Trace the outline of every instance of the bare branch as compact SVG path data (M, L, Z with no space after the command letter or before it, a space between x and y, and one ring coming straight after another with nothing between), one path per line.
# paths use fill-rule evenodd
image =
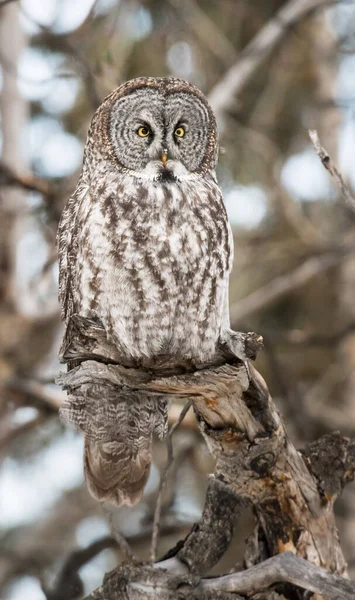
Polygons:
M302 588L324 596L330 600L353 600L355 592L355 583L343 577L331 574L324 569L286 551L244 571L218 578L202 580L196 588L205 591L214 590L237 593L250 593L258 591L277 583L291 583Z
M168 472L173 462L174 458L172 442L172 436L184 419L191 406L191 401L188 401L182 410L178 419L171 427L167 437L167 462L161 475L159 488L154 517L152 538L150 558L153 563L156 559L156 556L159 532L163 497L166 486Z
M193 527L183 542L179 542L175 548L171 549L155 567L167 569L178 574L186 572L197 574L205 573L215 565L222 557L228 548L239 520L242 508L246 506L246 502L219 478L211 476L206 494L203 512L199 523ZM185 570L180 569L183 565Z
M46 415L40 413L31 420L15 428L11 428L3 433L0 438L0 453L7 453L10 445L16 440L20 437L32 431L44 423L46 419Z
M352 442L338 435L326 438L311 446L303 455L297 451L287 436L284 425L261 376L251 365L247 366L240 360L191 372L175 369L170 375L163 370L153 372L90 360L86 360L62 376L62 384L68 392L67 408L85 395L84 410L90 411L90 388L110 384L110 394L103 397L101 402L111 404L124 389L139 395L191 400L201 431L216 462L215 472L211 479L201 520L182 541L157 565L123 564L104 578L103 585L88 597L92 600L124 597L128 600L171 600L176 597L203 600L215 598L217 589L220 598L235 600L235 594L259 590L279 582L287 582L324 595L332 600L349 600L353 597L355 584L345 579L346 564L339 542L332 506L345 483L355 478L355 453ZM247 551L249 570L213 580L201 580L199 575L213 567L228 547L243 504L252 504L258 523L257 535L249 539ZM75 320L76 338L66 351L73 357L81 354L90 329L92 357L103 342L98 324L86 319ZM282 559L277 556L288 551L298 556L293 564L293 557ZM265 561L270 555L276 557L274 572ZM335 472L334 481L328 482L327 472ZM100 354L110 352L101 346ZM97 329L98 341L93 341ZM159 513L155 523L155 532L159 519ZM322 564L328 571L318 568Z
M316 130L309 130L309 136L316 151L323 165L329 172L335 181L340 190L341 194L345 201L347 206L355 213L355 199L350 190L349 186L346 184L342 175L335 165L333 161L328 153L325 148L321 145L318 134Z

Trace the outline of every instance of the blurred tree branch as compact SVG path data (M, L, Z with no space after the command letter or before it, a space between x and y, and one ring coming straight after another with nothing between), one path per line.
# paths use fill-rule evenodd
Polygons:
M0 4L0 8L1 8L6 5L16 1L16 2L19 0L1 0Z
M321 145L318 134L316 130L309 130L309 136L311 140L315 150L321 161L326 170L328 170L330 174L333 178L337 185L345 201L347 206L355 213L355 199L349 187L346 183L341 173L336 166L328 153L325 148Z
M337 252L327 252L318 256L313 256L307 259L299 266L292 271L286 274L273 279L259 289L251 293L246 297L231 305L230 310L231 319L232 323L236 323L259 310L263 309L292 291L305 284L312 278L338 264L340 264L344 257L344 251Z
M49 181L33 174L26 173L26 174L15 173L15 171L4 163L0 162L0 186L17 186L28 191L35 191L47 196L53 196L57 191L55 187L51 185Z
M72 600L81 597L84 591L82 582L78 573L79 569L89 562L98 554L104 550L112 548L116 549L118 545L115 539L109 535L94 542L85 548L73 551L67 558L57 578L55 588L48 590L44 586L43 590L46 596L47 600Z
M224 75L209 93L209 101L218 119L222 118L224 113L228 111L234 104L236 95L240 94L257 70L287 33L290 28L319 9L335 4L337 0L289 0L261 29L249 44L244 48L238 61Z
M230 66L237 58L237 54L233 46L216 24L194 0L185 0L182 2L178 0L169 0L169 2L174 8L179 16L183 18L186 24L196 35L203 45L207 46L210 52L216 56L226 67Z

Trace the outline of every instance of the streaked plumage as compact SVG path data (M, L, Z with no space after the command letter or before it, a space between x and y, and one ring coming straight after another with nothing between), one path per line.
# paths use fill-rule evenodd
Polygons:
M109 340L118 349L121 363L125 366L137 366L150 369L177 366L202 366L216 361L220 339L229 327L228 298L228 283L232 260L232 237L222 197L214 172L217 155L216 123L203 93L186 82L173 78L140 78L123 84L107 98L95 113L89 132L84 157L83 171L76 189L64 210L59 229L60 291L63 319L67 322L72 314L98 318L104 326ZM72 420L86 432L85 467L88 486L95 497L117 503L134 503L139 499L149 472L153 431L163 434L166 422L166 407L155 399L138 400L130 395L117 399L117 404L109 411L100 409L100 390L87 390L94 419L80 419L80 410L85 411L85 397ZM146 138L136 134L140 126L151 132ZM179 125L185 133L181 139L174 133Z

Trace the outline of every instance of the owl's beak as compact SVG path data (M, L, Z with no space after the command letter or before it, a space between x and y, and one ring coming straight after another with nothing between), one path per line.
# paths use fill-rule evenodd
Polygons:
M165 149L163 149L163 152L161 156L161 160L164 167L166 166L166 161L167 163L168 157L167 150Z

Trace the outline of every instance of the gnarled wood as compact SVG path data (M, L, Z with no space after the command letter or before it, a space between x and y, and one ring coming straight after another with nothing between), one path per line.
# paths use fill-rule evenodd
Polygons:
M249 538L246 554L246 565L251 567L265 559L289 551L300 559L306 559L315 565L326 569L333 585L329 598L349 599L353 584L346 580L346 563L340 547L332 506L345 483L354 478L355 460L354 444L338 434L322 438L307 448L303 454L297 451L287 436L284 425L262 378L254 368L237 360L194 372L171 370L171 374L128 368L87 359L62 377L62 384L70 393L62 411L64 415L79 396L83 399L85 411L85 391L91 386L107 386L102 401L102 411L107 404L118 402L119 394L151 395L165 402L167 398L185 398L191 400L202 433L210 451L216 459L216 468L209 484L205 506L200 523L193 528L190 534L153 567L135 565L120 567L110 575L102 588L89 597L93 600L101 598L185 598L185 586L190 598L228 598L232 589L225 586L226 578L218 578L212 587L211 580L199 581L198 577L215 565L227 548L238 521L241 506L247 504L253 507L257 520L257 534ZM261 589L277 582L288 582L324 595L324 572L308 565L315 578L305 577L304 563L295 562L297 577L285 571L291 563L285 559L285 563L279 562L273 577L266 578L266 584L248 591ZM342 582L344 590L343 595L334 596L334 581ZM247 593L246 588L235 586L232 593ZM257 580L260 584L260 571L249 571L258 574ZM328 476L331 469L335 477Z

